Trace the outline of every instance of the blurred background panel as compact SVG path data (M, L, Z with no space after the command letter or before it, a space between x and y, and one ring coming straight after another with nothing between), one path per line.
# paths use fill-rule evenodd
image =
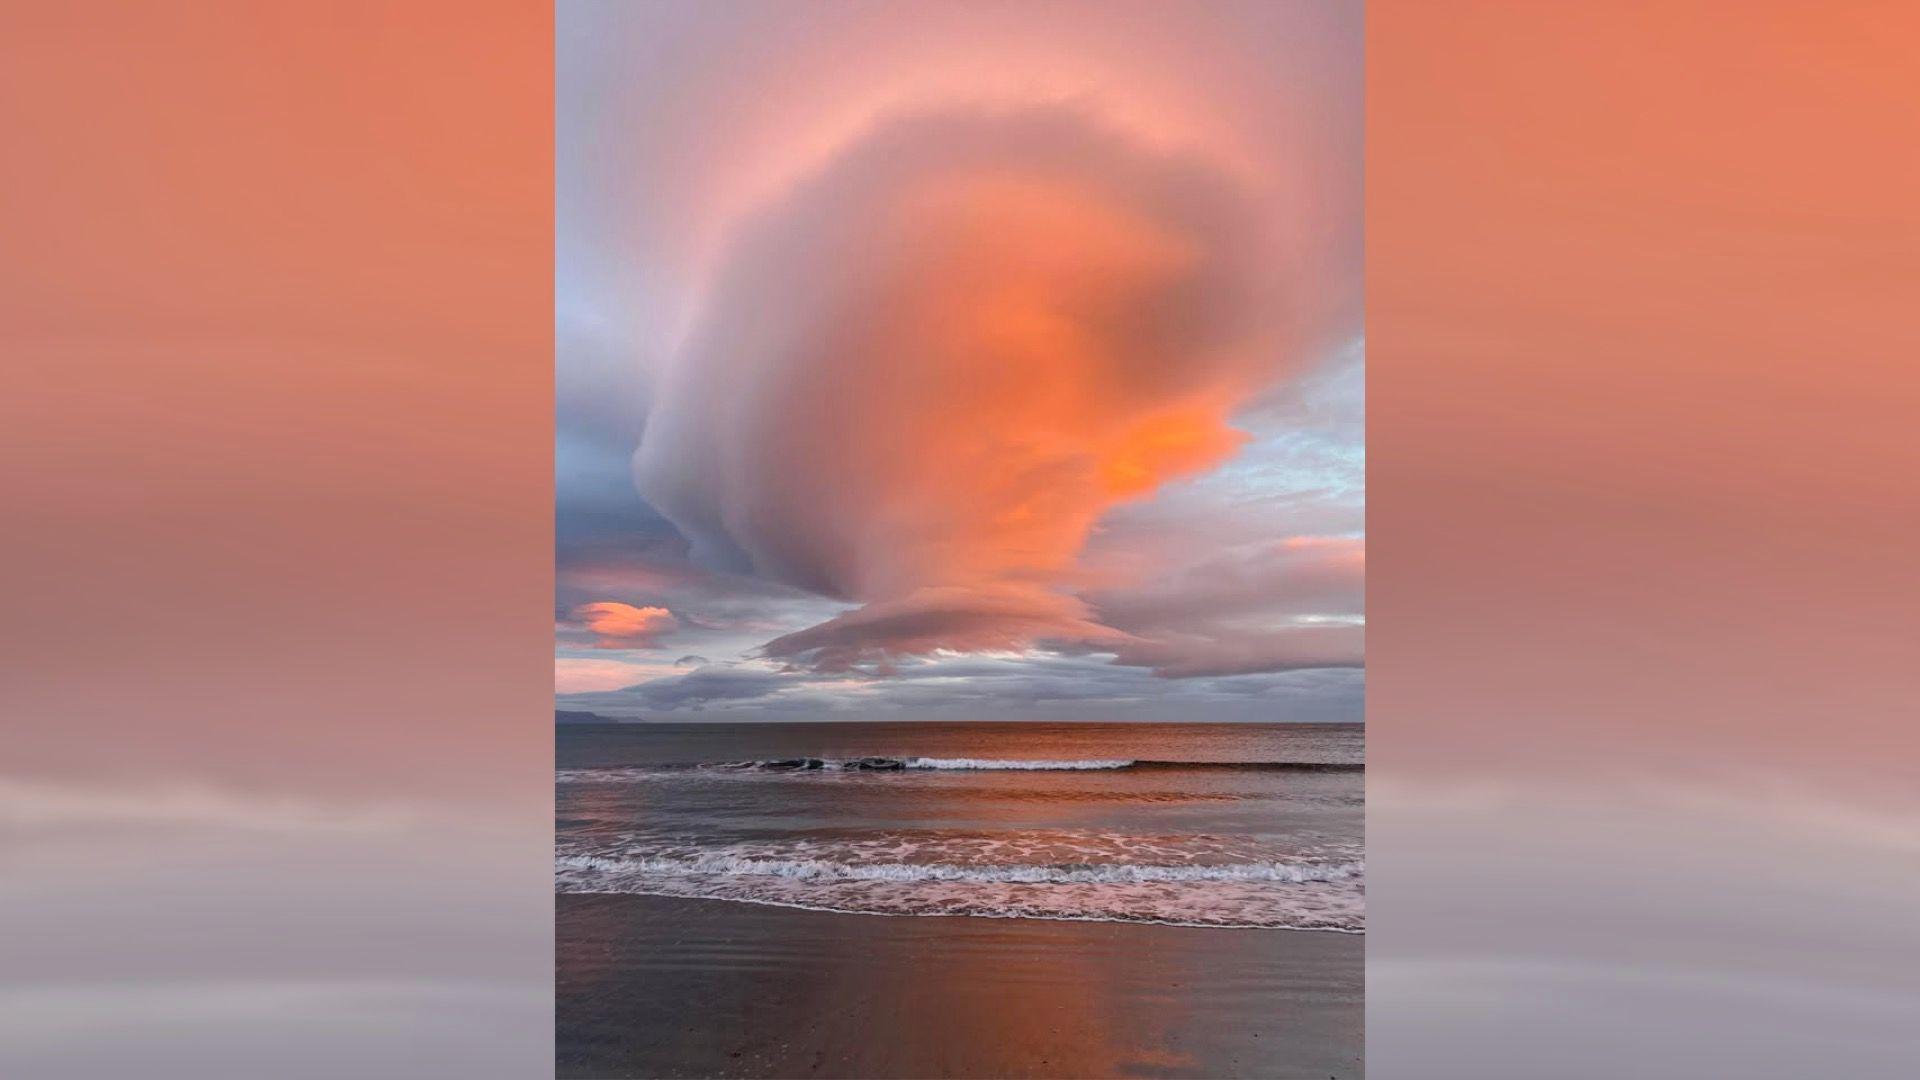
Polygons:
M1920 201L1913 6L1888 3L1373 3L1369 7L1370 789L1369 1065L1376 1077L1912 1076L1920 1052L1917 897L1920 893L1920 562L1914 555L1919 512Z
M552 14L546 3L10 4L0 10L0 243L0 351L8 378L0 403L0 593L0 923L0 1075L535 1076L551 1065L550 723Z

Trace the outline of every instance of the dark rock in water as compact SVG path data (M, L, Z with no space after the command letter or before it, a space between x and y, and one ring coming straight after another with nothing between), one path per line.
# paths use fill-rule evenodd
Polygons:
M758 767L768 769L820 769L824 767L824 762L817 758L797 758L768 761L758 763Z
M841 769L856 770L903 770L905 766L902 760L882 757L864 757L845 761L841 765Z

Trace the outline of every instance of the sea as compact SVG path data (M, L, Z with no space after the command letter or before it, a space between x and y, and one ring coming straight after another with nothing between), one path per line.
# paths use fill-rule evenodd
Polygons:
M1364 932L1364 726L1322 724L1061 723L1038 722L570 723L556 726L556 892L673 897L887 916L1063 920L1354 933Z

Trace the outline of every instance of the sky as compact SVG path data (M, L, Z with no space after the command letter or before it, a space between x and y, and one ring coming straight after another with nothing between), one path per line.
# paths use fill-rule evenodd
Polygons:
M556 119L556 687L559 707L618 717L749 719L1361 720L1364 546L1364 342L1361 335L1361 30L1358 4L572 5L558 9Z

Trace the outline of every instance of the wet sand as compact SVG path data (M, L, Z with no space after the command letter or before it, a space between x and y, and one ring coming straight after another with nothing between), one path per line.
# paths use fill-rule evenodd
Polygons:
M1354 1080L1361 1076L1364 937L1338 933L955 917L891 917L818 912L722 901L607 895L560 895L557 900L557 1072L559 1077L1244 1077Z

